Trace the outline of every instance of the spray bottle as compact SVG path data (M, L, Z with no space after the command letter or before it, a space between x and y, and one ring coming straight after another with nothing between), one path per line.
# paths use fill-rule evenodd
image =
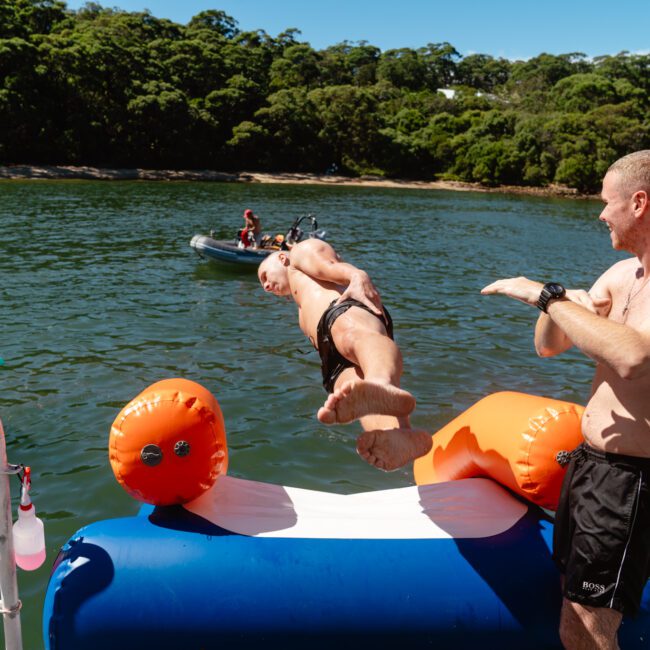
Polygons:
M34 506L31 501L29 494L31 483L31 468L26 466L22 480L21 498L18 510L18 518L13 526L14 547L16 564L24 570L35 570L43 564L46 555L43 522L36 516Z

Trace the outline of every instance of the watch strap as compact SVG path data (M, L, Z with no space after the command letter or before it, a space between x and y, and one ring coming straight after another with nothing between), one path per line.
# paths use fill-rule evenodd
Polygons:
M543 287L539 297L535 305L546 314L547 312L548 305L551 300L553 300L564 298L566 291L565 289L561 284L552 282L553 283L546 283Z

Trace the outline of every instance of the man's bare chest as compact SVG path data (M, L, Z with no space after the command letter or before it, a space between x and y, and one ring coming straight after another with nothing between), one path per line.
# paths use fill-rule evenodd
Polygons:
M639 283L631 283L627 285L623 284L617 288L613 293L613 302L609 317L610 319L637 329L647 328L647 326L650 322L650 287L647 282L641 282Z

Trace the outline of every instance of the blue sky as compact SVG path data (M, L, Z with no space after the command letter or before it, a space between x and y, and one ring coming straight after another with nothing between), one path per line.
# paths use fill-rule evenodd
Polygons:
M313 0L99 0L100 5L132 11L150 10L153 15L185 24L194 15L206 9L221 9L237 20L241 30L263 29L273 37L290 27L301 29L300 39L319 49L347 40L352 41L365 40L383 50L402 47L418 48L429 43L450 42L461 54L482 53L514 59L526 59L544 52L553 53L583 52L589 56L618 53L622 51L650 53L650 0L537 0L389 0L326 0L318 3ZM85 4L85 0L67 0L68 8L77 9Z

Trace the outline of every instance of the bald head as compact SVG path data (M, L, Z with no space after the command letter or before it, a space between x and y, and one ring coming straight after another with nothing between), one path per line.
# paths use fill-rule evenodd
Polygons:
M271 254L264 259L258 268L258 278L264 290L279 296L290 295L290 290L288 278L289 255L288 251L278 251Z
M279 256L281 251L274 251L263 259L258 268L258 278L262 271L262 270L268 268L273 265Z
M608 174L614 174L616 178L619 190L628 195L638 191L644 191L650 194L650 150L642 150L627 155L619 159L612 164L607 171Z

